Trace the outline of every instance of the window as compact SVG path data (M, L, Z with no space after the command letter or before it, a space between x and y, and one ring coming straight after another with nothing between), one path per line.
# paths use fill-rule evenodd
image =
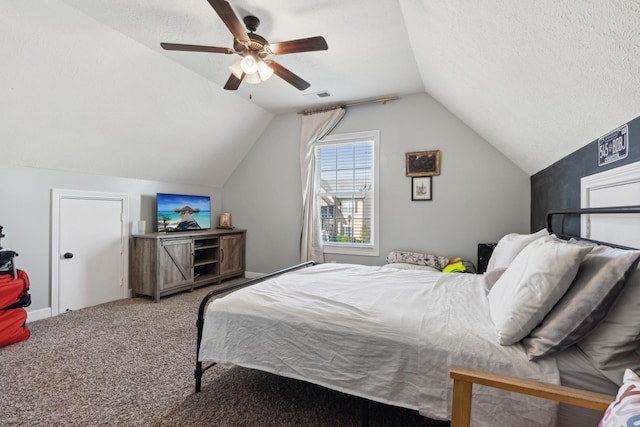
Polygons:
M379 256L378 205L378 131L364 132L329 136L316 143L315 151L316 161L316 195L320 212L319 232L325 253Z

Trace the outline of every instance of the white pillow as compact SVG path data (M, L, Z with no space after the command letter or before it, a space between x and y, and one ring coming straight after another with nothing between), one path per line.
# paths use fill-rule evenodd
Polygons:
M493 269L488 271L483 274L485 288L488 292L507 269L505 268L499 268Z
M542 229L537 232L532 234L522 234L512 233L506 235L499 240L488 262L486 271L490 271L497 268L504 268L508 267L518 254L531 242L545 236L550 235L546 229Z
M638 391L640 388L640 378L635 372L630 369L626 369L623 378L623 383L619 390L615 399L609 406L599 425L603 427L612 426L637 426L640 421L640 400L638 397Z
M571 244L552 236L546 236L533 241L521 251L491 289L488 296L491 316L498 334L498 342L503 345L510 345L519 341L530 333L541 321L567 290L576 275L581 262L592 247Z

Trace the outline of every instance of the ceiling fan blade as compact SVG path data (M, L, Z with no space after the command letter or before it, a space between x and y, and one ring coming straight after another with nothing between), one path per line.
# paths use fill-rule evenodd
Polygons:
M320 36L307 38L294 40L276 43L269 45L268 50L273 54L278 55L302 52L327 50L328 46L324 37Z
M310 83L307 82L298 76L279 64L272 60L266 60L267 65L273 69L274 73L295 87L299 90L302 91L310 87Z
M241 77L242 78L238 78L233 74L231 74L229 78L224 87L224 89L229 90L237 90L245 75L244 72Z
M233 49L221 47L206 46L194 45L183 44L167 43L160 43L161 47L166 50L181 51L192 51L201 52L218 53L231 54L236 53Z
M207 0L236 39L241 42L250 42L250 40L243 25L237 17L230 5L226 0Z

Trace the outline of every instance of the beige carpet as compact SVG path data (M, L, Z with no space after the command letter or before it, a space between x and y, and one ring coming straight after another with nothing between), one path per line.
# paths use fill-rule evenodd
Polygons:
M216 367L204 374L202 393L194 394L193 370L195 365L196 319L199 302L212 287L165 297L157 304L146 298L127 299L68 313L29 324L32 336L29 340L0 349L0 426L88 426L106 425L123 426L358 426L362 400L302 382L247 369L237 368L226 370ZM370 402L371 426L437 425L411 411Z

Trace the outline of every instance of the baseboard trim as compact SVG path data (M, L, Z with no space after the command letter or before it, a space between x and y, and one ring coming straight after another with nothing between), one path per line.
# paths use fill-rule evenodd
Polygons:
M49 307L41 309L27 311L27 319L26 323L28 323L39 320L52 317L52 309ZM132 290L128 288L127 295L124 299L131 298L132 296Z
M245 278L247 279L251 279L259 277L263 275L264 275L264 273L250 272L245 272Z
M27 311L27 323L52 317L52 311L50 307L46 307L48 308L39 309L35 310Z

